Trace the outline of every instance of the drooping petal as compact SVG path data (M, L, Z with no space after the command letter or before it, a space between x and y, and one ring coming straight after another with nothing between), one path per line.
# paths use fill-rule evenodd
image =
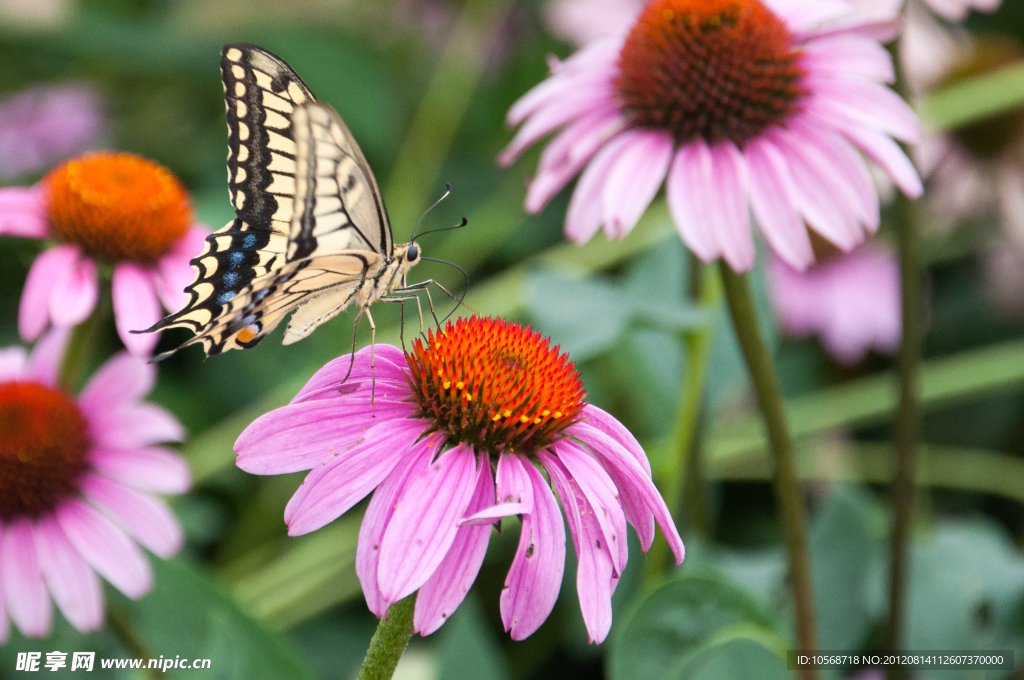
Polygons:
M881 84L857 80L832 78L821 75L807 78L806 83L815 93L806 106L831 119L840 118L864 128L886 132L897 139L913 144L920 141L921 129L919 120L909 105L892 90Z
M427 635L438 629L464 599L476 578L486 553L491 531L490 525L477 526L462 526L458 529L451 547L435 571L420 589L417 596L414 617L414 630L421 635ZM479 461L476 488L466 513L473 513L492 505L495 500L495 488L488 455L484 454Z
M652 473L649 461L642 447L630 431L612 415L592 404L588 404L584 409L584 413L586 422L610 437L625 451L631 455L640 467L650 477Z
M617 577L610 551L592 508L580 486L556 456L541 452L539 456L559 495L572 536L578 560L577 591L585 625L588 631L590 642L599 644L606 638L612 623L611 597Z
M283 474L310 469L364 440L370 428L390 422L405 422L413 413L413 404L380 401L375 404L375 409L363 411L345 409L336 400L318 400L291 404L260 416L243 431L234 445L238 467L252 474ZM428 427L424 421L421 431Z
M673 156L674 140L670 133L659 131L643 131L638 134L623 148L609 173L602 196L603 204L603 220L606 236L610 238L623 238L633 229L661 187Z
M150 393L156 382L157 371L155 366L138 357L122 352L113 356L96 371L86 384L79 396L78 401L83 408L92 411L99 411L113 409L138 401Z
M365 408L370 406L372 386L375 382L377 387L373 399L394 400L403 398L412 400L406 377L408 369L404 355L398 348L382 344L361 349L353 355L344 355L329 362L316 372L292 400L292 404L306 401L344 397L354 399L361 397L365 398ZM400 387L404 387L404 392L399 391Z
M712 173L711 177L715 192L706 194L707 203L705 210L713 219L712 226L717 236L723 256L733 270L740 272L750 270L755 264L755 251L749 221L749 211L747 206L748 174L744 158L735 145L727 141L710 148Z
M525 467L533 488L534 512L523 516L519 544L500 597L500 607L503 623L513 640L523 640L537 630L550 614L558 597L564 571L566 545L564 523L555 498L547 482L536 468L531 464Z
M357 546L355 568L369 609L380 619L384 616L390 604L381 595L377 579L381 543L386 528L394 512L396 502L403 492L413 471L427 464L439 442L434 437L417 443L409 453L402 459L374 492L361 524Z
M115 265L112 280L112 296L116 327L121 341L133 356L149 357L159 340L159 333L131 333L148 329L163 318L155 287L154 272L130 262L123 262Z
M133 541L109 519L94 508L79 500L69 500L56 510L56 518L61 528L78 553L102 576L131 599L138 599L150 591L153 582L151 568L145 556Z
M813 262L814 255L807 229L797 207L793 183L783 156L768 139L757 139L748 144L744 150L750 175L750 197L752 210L761 232L778 256L795 268L803 270Z
M159 499L98 475L86 475L82 481L82 492L92 503L104 511L141 544L162 558L168 559L177 553L184 543L184 535L173 513L166 503Z
M653 514L662 530L679 564L684 560L685 549L673 521L667 505L651 479L651 474L638 464L634 457L615 439L589 421L574 424L569 431L576 438L587 445L610 474L613 471L622 484L616 483L623 500L630 497L632 504L646 506Z
M0 190L0 235L4 235L27 238L46 239L49 233L43 193L39 185L29 187L5 187Z
M883 134L874 131L852 126L844 126L840 131L869 158L885 171L908 197L916 199L923 194L923 186L917 171L906 155L894 141Z
M51 328L37 343L29 357L26 376L42 384L50 386L57 386L67 344L70 338L70 329L64 328Z
M188 491L191 485L191 474L189 466L185 459L173 450L159 447L129 450L111 449L94 449L89 456L90 463L97 472L111 479L143 491L165 494L180 494Z
M873 81L889 83L895 82L895 72L891 55L885 48L876 41L860 36L847 34L812 41L802 47L802 62L808 67L842 77L859 76Z
M69 622L82 633L92 632L102 627L104 620L104 609L101 585L97 575L70 542L55 519L51 516L40 519L35 529L35 542L43 575L55 602Z
M383 422L367 430L364 440L345 450L339 450L311 471L286 506L284 518L291 536L301 535L322 527L343 514L380 484L424 432L424 424L420 421Z
M169 411L152 403L139 403L112 410L84 410L90 418L96 445L101 448L124 449L144 448L160 443L184 440L186 433L183 427Z
M610 175L623 151L637 134L634 130L618 134L610 140L596 153L579 178L570 200L565 219L565 236L579 245L589 240L600 228L604 219L603 204L603 195Z
M49 309L50 319L54 326L70 327L85 321L92 312L98 299L97 265L95 261L79 252L77 248L66 246L57 246L57 248L67 247L72 249L76 258L67 267L55 272L49 299Z
M475 455L472 448L459 445L439 455L425 466L413 471L414 475L397 501L395 510L382 537L378 571L378 584L383 598L390 603L396 602L420 588L434 572L450 548L475 490L477 476Z
M26 278L19 306L19 333L24 341L32 342L40 336L50 321L50 301L55 284L61 272L74 267L78 257L78 249L67 245L58 245L40 254L33 263Z
M711 151L701 138L683 146L677 151L669 171L666 192L667 203L675 225L684 243L704 262L712 262L723 253L717 236L714 232L714 223L709 208L709 202L716 200L713 185Z
M50 597L45 584L36 547L32 522L27 519L16 519L3 529L3 548L0 552L0 577L3 581L4 597L8 613L25 637L44 637L50 632L52 611Z
M205 225L195 224L188 231L157 264L157 275L155 279L155 287L159 298L165 309L173 313L184 307L188 300L184 290L193 280L195 273L190 264L190 260L199 255L203 248L206 236L210 233Z
M5 601L3 579L0 575L0 646L6 643L9 635L10 627ZM0 568L2 568L4 558L3 555L4 551L3 544L4 528L0 523Z

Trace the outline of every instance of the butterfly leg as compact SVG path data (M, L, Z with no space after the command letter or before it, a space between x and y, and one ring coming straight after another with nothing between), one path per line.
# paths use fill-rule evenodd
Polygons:
M429 308L436 326L440 328L440 321L438 320L428 286L429 284L433 284L437 286L450 296L457 301L457 299L435 281L431 279L422 282L396 289L395 292L400 292L423 291L427 294ZM422 310L420 306L421 335L424 331L422 321ZM419 299L417 295L417 304L420 305Z
M360 321L363 315L369 311L365 308L361 308L354 321L353 329L352 346L350 354L350 365L346 374L340 384L344 384L350 376L354 365L354 356L356 352L358 327Z

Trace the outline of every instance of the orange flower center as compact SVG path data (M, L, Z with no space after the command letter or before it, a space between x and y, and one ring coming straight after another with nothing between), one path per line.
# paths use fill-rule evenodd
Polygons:
M805 91L800 84L803 72L798 63L799 53L793 47L793 38L784 23L759 0L651 0L628 35L620 55L620 72L616 84L623 112L635 126L668 129L680 145L701 137L709 143L730 140L741 146L772 125L781 123L794 113Z
M533 330L499 319L473 317L450 323L439 333L430 332L426 346L418 338L406 358L412 374L411 382L423 417L434 420L437 430L447 433L453 440L475 446L478 450L534 452L556 441L566 427L575 422L583 408L585 395L581 379L572 362L546 339Z
M71 160L54 169L44 180L49 222L54 234L59 240L78 245L91 256L108 263L127 260L145 263L154 262L169 251L172 245L186 233L191 223L192 206L185 189L170 171L154 162L137 156L121 153L99 152Z
M63 392L32 382L0 382L0 521L23 516L36 517L54 508L59 501L75 494L80 477L86 469L87 426L76 404Z

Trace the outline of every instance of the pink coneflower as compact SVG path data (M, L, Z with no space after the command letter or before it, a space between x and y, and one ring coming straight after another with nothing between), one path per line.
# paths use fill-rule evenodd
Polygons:
M901 310L899 265L895 257L874 245L866 245L849 254L839 254L820 261L802 273L774 257L769 260L768 277L771 300L784 332L793 337L819 336L824 347L833 358L844 364L853 364L863 359L871 348L887 355L896 353L901 337Z
M754 246L748 217L751 209L762 233L780 258L803 270L814 260L807 226L846 252L858 246L879 224L878 197L861 152L877 164L910 196L921 194L921 183L912 165L892 138L913 142L919 139L919 124L911 108L882 83L894 81L891 58L877 40L893 35L894 23L843 19L847 4L825 0L654 0L648 4L626 36L597 42L552 67L552 75L518 101L509 111L508 122L522 127L498 161L506 165L547 134L562 129L545 150L526 197L526 210L536 213L582 169L566 218L566 235L574 241L584 243L603 225L606 236L620 238L631 231L665 180L669 208L684 242L706 262L722 257L738 272L754 266Z
M0 100L0 179L9 179L23 174L39 172L52 165L81 152L95 142L102 128L103 116L101 97L95 89L85 84L68 83L56 85L35 85Z
M646 0L551 0L544 6L544 16L545 22L552 32L577 46L583 46L593 41L622 34L623 28L632 25L646 4Z
M563 519L548 481L557 490L579 559L577 586L583 617L592 642L603 642L611 625L611 595L627 562L626 521L634 526L645 551L652 544L656 519L680 563L685 552L666 505L653 484L646 455L632 436L614 417L585 402L582 384L573 364L537 332L500 320L465 318L415 344L408 355L391 346L376 345L375 369L369 347L356 354L349 378L350 356L341 357L321 369L287 406L266 414L251 424L235 443L239 468L255 474L281 474L312 470L284 510L290 535L306 534L331 522L376 488L364 517L357 547L356 569L369 608L380 618L396 602L418 590L414 618L415 631L425 636L439 628L463 600L481 567L493 523L506 516L521 516L520 542L500 599L501 619L514 640L532 635L548 616L558 596L564 568L565 538Z
M59 166L32 188L0 188L0 234L58 241L38 257L28 274L19 308L19 331L26 341L36 340L49 324L67 328L87 319L98 299L97 266L103 264L112 265L112 295L117 331L124 345L134 355L149 356L159 339L158 334L133 334L129 331L148 328L162 318L161 303L169 311L179 310L187 300L183 290L195 277L188 261L200 251L208 228L193 222L191 202L183 186L169 171L152 161L128 154L104 152L86 155Z
M160 442L181 440L184 433L178 422L163 409L143 401L155 382L156 369L138 358L122 353L105 362L75 399L58 386L57 380L67 331L57 330L44 336L30 357L20 348L0 349L0 645L7 639L11 619L26 637L45 637L51 629L51 597L71 624L84 633L101 627L105 615L98 573L127 596L136 599L151 590L152 569L136 541L164 559L174 555L182 545L182 532L169 507L152 493L173 494L185 492L191 483L188 467L176 453L158 446Z

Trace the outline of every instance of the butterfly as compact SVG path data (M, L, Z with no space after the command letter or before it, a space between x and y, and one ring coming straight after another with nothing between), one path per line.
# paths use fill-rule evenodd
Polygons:
M254 347L292 311L282 344L293 344L354 303L359 310L356 324L364 314L375 332L370 305L379 300L402 303L413 299L422 313L416 291L426 289L432 281L408 285L407 274L423 257L416 242L396 245L379 186L357 142L334 108L317 101L301 78L281 58L253 44L237 43L223 47L220 66L225 94L229 149L227 164L229 192L237 217L207 238L203 251L191 261L196 278L185 290L191 299L179 312L172 313L145 332L181 327L191 329L196 335L158 360L192 344L202 343L207 355Z

